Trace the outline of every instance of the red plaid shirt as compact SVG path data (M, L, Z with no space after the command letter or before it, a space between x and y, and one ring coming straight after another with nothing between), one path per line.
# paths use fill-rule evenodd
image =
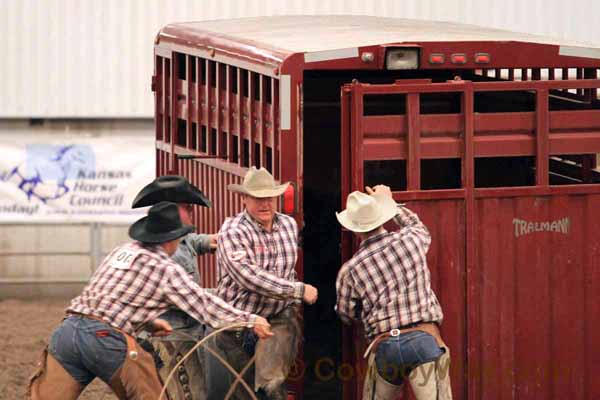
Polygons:
M174 306L182 310L197 320L214 327L218 327L228 323L239 322L253 323L256 317L247 312L237 310L197 285L183 268L172 260L160 246L146 246L138 242L131 242L115 248L103 261L95 272L80 296L73 299L67 311L75 312L97 317L133 336L137 328L146 323L153 320L170 308Z
M441 322L443 318L441 307L430 285L430 272L427 265L426 256L431 240L428 230L414 212L400 206L394 221L402 228L398 231L382 233L371 237L362 242L357 252L339 271L336 284L337 296L336 310L344 322L354 319L361 319L365 328L365 335L370 340L382 333L416 322Z
M219 233L217 260L219 276L218 295L230 304L239 309L266 317L272 316L303 297L304 284L296 281L295 265L297 260L297 247L298 239L297 224L293 218L279 213L274 216L272 231L268 232L245 211L225 221Z

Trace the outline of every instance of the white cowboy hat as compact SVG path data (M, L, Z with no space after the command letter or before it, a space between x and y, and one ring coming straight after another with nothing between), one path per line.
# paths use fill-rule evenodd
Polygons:
M255 167L251 167L247 173L242 184L232 184L228 185L228 189L232 191L249 195L258 198L277 197L283 194L289 185L289 182L276 186L273 176L263 167L256 169Z
M391 196L384 194L374 194L370 195L357 191L348 195L346 205L346 209L335 215L342 226L350 231L363 233L371 231L384 224L395 216L398 212L397 205Z

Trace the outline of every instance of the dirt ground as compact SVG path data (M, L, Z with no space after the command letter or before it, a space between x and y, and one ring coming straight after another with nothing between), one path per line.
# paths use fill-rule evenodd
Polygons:
M6 300L0 302L0 326L2 330L0 341L0 400L11 400L24 399L26 391L28 379L34 370L40 353L46 344L53 329L61 319L69 300L28 301ZM117 400L108 387L97 378L85 391L79 398L89 400Z

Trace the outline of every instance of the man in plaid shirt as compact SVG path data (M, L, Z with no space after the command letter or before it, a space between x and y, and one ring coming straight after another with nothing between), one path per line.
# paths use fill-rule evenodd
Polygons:
M452 398L448 373L449 353L440 336L438 326L442 321L443 315L439 302L430 285L430 273L427 265L426 256L431 240L428 230L415 213L395 203L389 187L380 184L373 189L367 187L367 193L353 192L348 196L346 209L336 216L343 227L354 232L362 241L357 252L339 271L336 284L337 296L337 313L346 324L356 319L362 321L370 345L366 353L369 357L368 370L364 385L363 399L395 400L400 395L403 381L408 379L418 400L439 400ZM392 219L401 229L394 232L388 232L383 225Z
M81 294L73 300L67 310L67 316L54 332L40 369L31 380L30 393L33 399L75 399L96 376L111 386L120 399L158 399L161 388L152 356L137 345L135 337L140 329L149 323L166 335L172 330L169 324L156 318L172 306L178 307L199 321L217 327L237 322L247 323L261 339L272 335L266 320L258 315L236 309L200 287L190 279L185 269L170 258L179 245L181 238L193 230L193 225L182 225L176 203L162 202L150 208L148 215L130 226L129 234L135 241L117 247L104 259Z
M254 354L256 361L254 387L270 399L287 399L284 382L295 357L301 332L296 315L296 306L302 301L312 305L317 299L316 287L296 281L295 265L297 260L298 231L294 218L276 212L276 200L287 188L289 184L276 185L273 176L264 168L258 169L251 167L241 185L230 185L228 189L242 194L245 210L239 214L226 220L219 233L217 256L219 276L218 295L233 306L242 310L260 315L268 319L272 325L274 337L267 341L257 341L245 332L223 333L216 340L214 345L234 366L239 372ZM224 399L233 378L228 372L209 360L212 365L208 370L212 377L209 381L209 399ZM239 390L236 398L246 398Z

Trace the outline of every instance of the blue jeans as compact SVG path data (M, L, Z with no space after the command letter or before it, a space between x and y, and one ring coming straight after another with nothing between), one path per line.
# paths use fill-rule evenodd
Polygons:
M205 326L181 310L175 309L171 309L157 317L168 321L174 330L182 332L183 335L188 335L190 340L197 340L205 336Z
M70 315L56 328L51 337L48 349L49 353L63 366L68 373L85 388L96 376L108 384L111 378L121 367L127 354L127 345L125 337L107 324L99 321L81 316Z
M443 349L439 347L434 337L427 333L420 331L413 331L394 337L390 337L379 344L377 348L375 359L379 375L391 384L398 385L402 384L405 377L416 367L422 364L436 360L444 353Z

